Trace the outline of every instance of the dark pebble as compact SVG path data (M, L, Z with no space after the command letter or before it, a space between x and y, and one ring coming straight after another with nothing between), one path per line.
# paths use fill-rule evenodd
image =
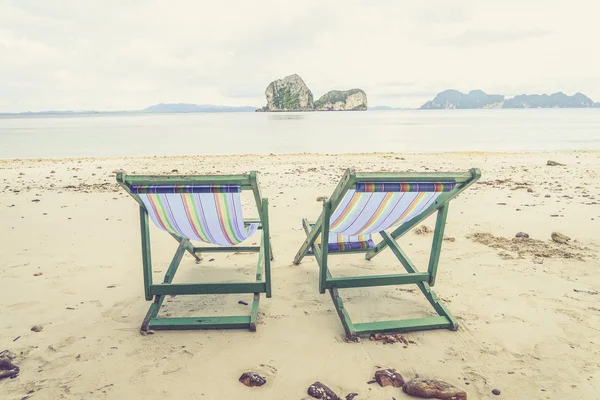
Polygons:
M492 392L494 395L500 395L501 393L501 391L497 389L493 389Z

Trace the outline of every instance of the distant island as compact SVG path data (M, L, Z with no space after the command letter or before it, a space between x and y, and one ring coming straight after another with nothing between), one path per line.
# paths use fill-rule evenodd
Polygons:
M505 108L600 108L600 103L594 103L593 100L581 93L576 93L572 97L560 92L549 95L545 94L519 95L512 98L507 98L503 95L491 94L487 94L481 90L473 90L466 94L456 90L450 89L439 93L434 99L423 104L420 109L484 109Z
M339 90L333 90L326 93L316 101L313 100L313 94L299 75L293 74L281 79L275 80L268 85L265 91L267 105L255 111L260 112L279 112L302 111L367 111L367 97L365 92L361 89Z

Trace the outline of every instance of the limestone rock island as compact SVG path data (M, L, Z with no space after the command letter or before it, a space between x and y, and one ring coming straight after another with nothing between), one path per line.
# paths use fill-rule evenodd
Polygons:
M268 85L265 91L267 105L255 111L264 112L291 111L362 111L367 110L367 97L364 91L360 89L353 89L344 91L336 90L330 91L314 102L312 93L300 76L294 74L281 79L275 80Z

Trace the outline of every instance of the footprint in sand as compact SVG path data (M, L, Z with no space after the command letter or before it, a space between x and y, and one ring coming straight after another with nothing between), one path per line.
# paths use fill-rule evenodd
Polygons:
M5 307L6 308L10 310L21 310L34 306L41 304L40 302L36 301L29 301L27 302L21 302L12 304Z

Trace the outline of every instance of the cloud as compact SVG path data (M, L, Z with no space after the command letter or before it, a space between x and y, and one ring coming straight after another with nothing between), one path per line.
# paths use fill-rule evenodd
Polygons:
M407 0L384 0L372 3L359 0L304 1L291 5L275 0L252 2L231 0L215 1L180 0L176 3L165 0L43 0L2 0L0 7L0 112L57 109L140 109L159 102L186 102L202 104L264 105L264 90L270 81L296 72L303 78L317 98L330 89L363 88L367 93L370 104L387 104L404 107L419 106L422 99L450 87L468 90L476 88L501 93L503 88L552 88L548 90L579 91L600 100L600 86L597 82L600 59L594 56L596 16L599 6L587 0L572 0L568 3L551 0L506 0L501 3L470 0L416 2ZM579 18L564 18L577 9ZM574 71L573 60L579 60Z
M454 36L435 41L432 43L443 46L482 46L500 43L514 42L534 38L538 38L553 34L553 31L530 29L502 30L472 29L468 29Z

